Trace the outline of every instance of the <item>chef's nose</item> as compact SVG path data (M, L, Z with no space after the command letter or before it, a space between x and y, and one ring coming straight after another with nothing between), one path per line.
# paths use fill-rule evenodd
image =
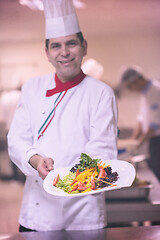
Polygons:
M66 58L66 56L67 58L70 54L68 47L65 45L64 44L61 48L61 55Z

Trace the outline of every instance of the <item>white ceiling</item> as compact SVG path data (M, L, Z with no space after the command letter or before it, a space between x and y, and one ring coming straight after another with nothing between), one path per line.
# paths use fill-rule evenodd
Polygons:
M117 34L127 34L139 32L147 32L160 31L160 0L82 0L86 3L86 8L77 9L77 13L80 21L81 28L85 35L90 36L97 36ZM0 42L27 41L35 41L44 39L44 17L43 12L36 10L34 11L25 6L20 5L18 0L0 0Z

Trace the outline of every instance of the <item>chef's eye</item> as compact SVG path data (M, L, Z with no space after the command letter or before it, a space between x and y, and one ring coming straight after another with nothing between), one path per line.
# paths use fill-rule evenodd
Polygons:
M60 48L60 44L59 43L55 43L50 45L51 49L56 49Z
M73 47L77 45L77 42L75 41L69 41L68 43L67 41L67 46L72 47Z

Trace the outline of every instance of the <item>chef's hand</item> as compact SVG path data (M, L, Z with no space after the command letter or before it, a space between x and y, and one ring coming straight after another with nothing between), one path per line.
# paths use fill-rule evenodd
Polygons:
M37 154L35 155L34 155L30 158L29 162L32 167L37 170L40 177L44 180L48 173L52 170L53 170L53 166L54 162L52 158L43 157Z

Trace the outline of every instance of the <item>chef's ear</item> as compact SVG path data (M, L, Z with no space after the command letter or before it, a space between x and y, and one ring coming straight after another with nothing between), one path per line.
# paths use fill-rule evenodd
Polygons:
M82 43L82 46L84 51L84 55L82 56L86 56L87 54L88 44L86 40L84 39Z
M49 53L48 48L45 48L45 52L49 62L50 62L50 57Z
M49 62L50 62L49 48L49 39L46 39L45 44L45 52Z

